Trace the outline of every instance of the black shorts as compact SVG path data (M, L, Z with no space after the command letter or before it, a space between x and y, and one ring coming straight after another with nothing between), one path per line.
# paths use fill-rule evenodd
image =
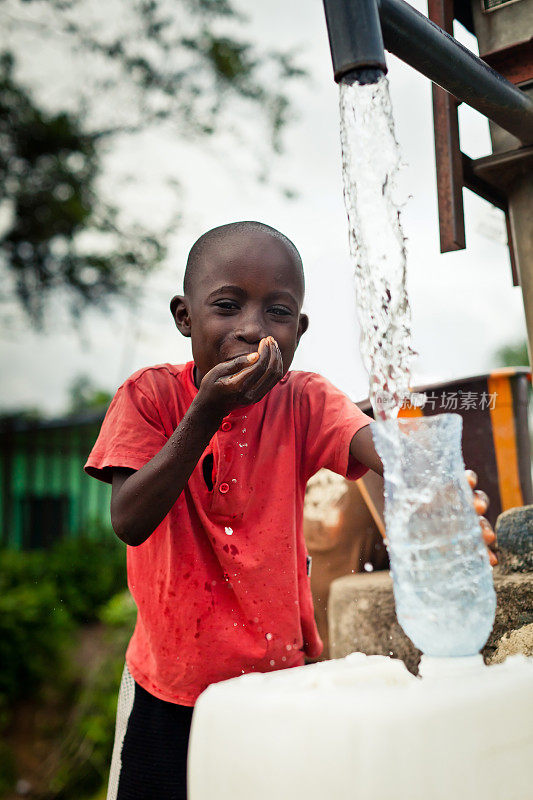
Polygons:
M110 774L107 800L186 800L186 773L188 744L193 708L163 701L151 695L135 682L125 666L119 696L114 749Z

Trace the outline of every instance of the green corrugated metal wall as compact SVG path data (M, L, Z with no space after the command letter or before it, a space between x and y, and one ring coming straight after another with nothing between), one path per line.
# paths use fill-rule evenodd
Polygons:
M97 436L103 415L94 413L89 419L68 419L47 423L22 423L18 421L4 421L0 435L0 498L1 542L3 546L18 549L47 546L60 536L73 538L82 535L98 535L99 531L110 527L109 512L110 486L87 476L83 471L83 466Z

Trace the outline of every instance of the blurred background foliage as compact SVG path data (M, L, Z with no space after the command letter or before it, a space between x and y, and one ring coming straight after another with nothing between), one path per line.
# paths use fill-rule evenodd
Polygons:
M9 209L10 217L0 243L1 264L10 271L11 281L3 282L3 291L13 291L31 321L37 325L41 324L49 293L58 288L65 290L73 315L87 305L100 305L111 296L125 292L128 271L146 272L160 261L165 250L155 237L143 230L118 227L117 210L99 198L95 182L99 167L98 152L94 136L83 133L78 118L65 112L51 115L36 107L25 90L15 84L13 73L14 55L4 53L0 61L0 201ZM79 235L82 231L100 237L99 246L94 240L89 247L80 245Z
M111 393L104 389L98 387L92 379L86 374L83 373L76 376L72 381L69 387L69 405L66 411L67 415L74 415L89 410L105 410L110 403L112 399Z
M127 642L134 626L135 607L126 587L124 547L110 532L91 532L91 537L61 542L48 551L0 552L0 742L0 797L11 798L23 794L40 799L93 797L102 790L106 780L113 740L117 695Z
M525 366L529 365L529 356L528 352L527 341L524 339L523 341L515 342L504 345L497 350L494 355L493 362L498 366L504 366L508 367L517 366Z
M103 157L114 148L124 148L126 140L149 130L164 128L173 136L200 142L223 130L231 135L234 145L254 150L258 141L268 141L270 153L282 150L282 131L291 117L288 84L305 76L291 52L263 51L246 38L246 19L229 0L111 0L111 4L92 0L6 0L1 4L0 75L0 265L2 310L20 307L34 326L43 327L52 295L60 296L76 321L88 306L104 308L112 297L125 297L139 286L140 279L164 260L166 239L179 222L183 200L176 192L174 208L157 230L147 228L107 199L102 180ZM50 56L32 68L28 67L32 36ZM239 122L244 116L255 119L254 134L247 139ZM67 90L59 91L68 72L76 76Z

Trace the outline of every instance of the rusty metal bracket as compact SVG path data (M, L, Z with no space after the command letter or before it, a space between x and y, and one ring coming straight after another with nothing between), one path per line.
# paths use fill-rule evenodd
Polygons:
M508 210L507 189L515 171L531 165L530 152L533 148L527 147L509 154L495 155L473 160L461 152L457 109L459 104L457 99L437 85L432 84L436 168L439 220L440 246L441 254L466 248L466 242L462 188L467 188L503 211L505 216L513 285L519 286L516 249L513 239ZM428 0L428 17L449 34L453 36L453 22L455 14L454 0ZM522 79L529 74L525 54L531 54L531 40L523 43L524 56L520 63L520 70L501 69L510 80ZM492 66L501 67L509 63L509 53L500 51L486 58ZM494 64L489 60L493 55Z
M533 80L533 35L528 39L524 40L513 45L488 52L482 53L483 60L515 85L523 85L527 84Z
M513 285L520 286L516 246L513 238L508 209L507 195L511 186L525 174L531 174L533 170L533 145L506 152L493 154L473 160L462 154L463 164L464 185L505 212L508 242L513 280Z

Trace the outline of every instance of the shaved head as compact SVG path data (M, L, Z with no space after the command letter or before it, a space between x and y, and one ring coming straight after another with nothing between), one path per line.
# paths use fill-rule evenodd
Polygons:
M261 222L253 221L240 221L216 227L206 232L195 242L190 251L187 262L184 278L184 294L190 296L194 290L196 278L204 263L206 254L224 241L234 237L247 237L259 234L270 236L282 243L290 254L298 275L298 280L301 284L302 298L304 290L304 276L301 256L292 241L278 230Z

